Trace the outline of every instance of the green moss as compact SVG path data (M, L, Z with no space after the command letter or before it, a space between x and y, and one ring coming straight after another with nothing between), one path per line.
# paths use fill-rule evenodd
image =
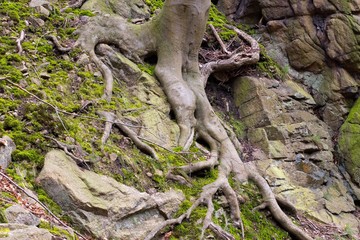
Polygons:
M47 194L43 189L38 186L36 186L34 190L36 191L39 201L40 201L46 205L55 215L60 216L62 215L62 210L59 205L54 202Z
M45 221L41 221L38 227L41 228L49 230L50 233L56 236L58 236L62 239L72 240L77 239L76 235L74 235L64 229L58 227L50 223Z
M208 23L211 24L216 28L217 28L219 32L219 36L224 40L229 40L236 36L236 32L225 27L226 24L229 24L228 20L227 20L225 15L222 13L212 4L209 11L209 16Z
M0 238L4 238L9 236L10 230L9 228L5 227L0 227Z
M151 64L146 63L144 64L139 64L137 65L141 71L145 72L150 75L153 76L155 75L155 65L151 65Z
M163 5L164 1L165 0L145 0L145 2L149 7L152 14L154 14L157 9L161 9Z
M260 59L257 64L257 69L261 72L266 76L270 78L274 78L283 80L286 76L288 72L288 68L283 68L268 55L264 46L260 44L259 43L260 51Z

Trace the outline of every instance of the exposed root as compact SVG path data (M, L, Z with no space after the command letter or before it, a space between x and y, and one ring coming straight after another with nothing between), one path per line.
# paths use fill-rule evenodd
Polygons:
M52 41L57 50L63 53L66 53L72 50L73 49L72 45L71 47L64 47L61 45L56 37L52 35L47 35L46 38L47 39Z
M274 218L283 228L294 236L298 239L304 240L308 240L312 239L308 234L293 223L289 217L285 214L279 206L276 199L274 194L266 181L257 171L254 165L248 163L247 168L249 172L249 177L259 188L264 199L264 202L266 206L270 211Z
M226 26L233 30L237 33L239 37L249 44L249 46L245 52L236 52L232 54L230 58L222 60L215 61L204 64L201 70L202 78L205 86L209 76L213 73L219 71L225 71L229 70L238 69L243 66L248 65L254 64L259 61L260 55L260 49L258 44L256 40L249 35L235 27L231 26Z
M18 52L16 52L20 55L22 54L23 50L22 46L22 42L25 38L25 32L23 29L20 33L20 35L18 39L16 39L16 41Z
M291 234L300 239L311 239L307 234L295 225L281 209L274 195L266 181L256 170L254 166L243 163L238 152L241 151L241 146L233 132L222 123L215 113L207 97L204 89L208 78L212 73L236 70L245 65L254 64L259 60L260 54L259 46L255 39L234 27L230 26L247 45L244 51L231 53L230 58L206 63L199 69L198 55L206 25L211 0L202 1L198 0L190 1L166 0L161 13L151 21L141 25L132 25L120 18L101 16L97 17L83 28L77 43L85 49L102 72L106 83L105 97L110 101L113 80L111 71L95 54L95 47L101 43L114 44L126 57L137 60L134 56L144 57L149 53L157 53L158 60L155 69L155 73L162 86L174 113L180 129L178 144L186 150L192 142L195 130L199 136L210 148L210 155L209 160L190 164L172 169L167 175L169 179L189 184L188 174L217 166L218 170L218 178L214 182L204 186L199 197L187 211L177 218L164 221L151 231L145 239L151 239L166 226L180 223L190 216L193 210L203 204L209 208L204 220L202 235L208 227L219 237L223 239L235 239L231 235L212 222L212 216L214 211L213 200L215 193L220 190L228 201L233 225L241 229L243 236L244 232L240 211L238 196L228 181L230 174L234 174L234 179L240 183L250 180L255 182L264 198L264 207L268 208L278 222ZM102 139L104 144L114 124L131 139L138 148L153 157L157 158L155 151L150 147L141 141L137 135L123 124L113 113L99 112L98 115L105 117L107 122Z
M156 153L154 149L139 139L136 133L134 132L119 120L115 114L110 112L98 111L97 113L98 115L103 117L106 119L106 123L103 135L101 140L104 145L109 136L113 125L114 124L128 137L131 139L136 146L138 148L143 152L147 154L157 160L158 158Z

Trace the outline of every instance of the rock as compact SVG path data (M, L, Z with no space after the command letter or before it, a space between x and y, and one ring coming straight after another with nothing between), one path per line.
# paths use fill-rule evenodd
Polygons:
M12 152L16 149L15 143L12 140L12 139L7 136L3 136L5 137L0 138L0 168L5 170L10 163L11 161L11 156Z
M175 191L171 191L164 193L157 193L150 195L119 183L110 177L102 176L90 171L81 169L61 151L53 151L48 153L45 158L45 164L37 180L47 192L77 224L97 238L116 239L143 239L152 229L163 221L178 209L179 204L184 200L183 194Z
M28 225L36 226L40 224L40 219L27 210L25 209L21 206L17 204L9 207L5 210L5 215L8 222L9 223L17 223L21 224Z
M52 240L53 236L49 231L45 229L41 229L34 226L30 226L21 224L5 223L0 223L0 238L4 240Z
M346 168L355 183L360 184L360 135L360 100L357 100L355 104L352 108L345 122L342 126L340 130L339 145L340 151L345 161Z
M31 0L29 4L29 7L36 8L34 7L39 7L44 5L48 5L51 4L47 1L43 0Z
M45 79L49 79L51 77L50 74L49 74L46 72L41 72L40 75L41 78Z
M141 0L112 0L101 2L101 4L97 1L93 0L89 0L82 5L82 9L96 11L100 12L104 14L116 14L128 19L131 18L139 18L146 19L150 17L149 10L148 6Z

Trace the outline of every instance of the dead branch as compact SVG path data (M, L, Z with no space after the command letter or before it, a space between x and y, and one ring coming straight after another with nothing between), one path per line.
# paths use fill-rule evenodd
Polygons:
M72 45L71 47L63 47L59 42L57 38L53 35L48 35L46 36L45 37L45 38L52 41L57 50L63 53L66 53L72 50L73 49Z
M114 124L128 137L133 141L137 148L138 148L145 153L149 155L155 159L158 160L157 154L156 153L153 148L148 145L139 139L136 133L134 132L124 124L116 117L114 113L107 112L103 111L98 111L97 114L105 118L107 122L113 123L110 125L109 123L105 128L106 128L103 135L102 140L106 140L107 139L109 134L110 134L109 127L113 127L111 126Z
M4 173L0 171L0 175L6 179L12 184L20 190L30 198L36 202L43 208L59 223L63 226L70 229L77 235L83 239L86 240L87 238L81 234L70 227L58 218L48 207L36 198L30 195L25 189L21 187L9 177Z
M215 28L212 24L209 24L209 26L211 29L215 37L219 43L221 47L222 51L228 55L232 54L230 53L232 52L229 52L226 48L225 44L224 43L217 32Z
M238 35L242 39L250 46L246 51L235 53L232 54L230 58L222 60L215 61L209 62L203 65L201 69L202 80L205 86L209 76L213 73L219 71L226 71L240 68L242 66L247 65L254 64L258 62L260 57L260 49L257 41L253 38L244 32L235 27L226 25L227 27L234 30Z
M18 54L21 55L23 51L22 45L21 45L23 40L25 39L25 32L26 31L22 30L18 39L16 39L17 48L18 50Z
M75 156L75 154L71 152L79 148L79 146L66 144L57 140L54 138L47 136L43 136L46 138L50 139L56 143L59 148L63 150L66 154L67 155L73 159L76 163L76 164L80 165L82 164L86 166L89 170L90 168L87 164L89 161L82 159L81 157Z

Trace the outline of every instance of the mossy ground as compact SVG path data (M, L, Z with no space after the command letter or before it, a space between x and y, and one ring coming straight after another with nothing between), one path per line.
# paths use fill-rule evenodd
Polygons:
M119 109L142 108L142 103L128 92L125 83L117 82L113 90L114 96L110 103L100 99L104 88L102 79L95 68L90 70L91 65L77 63L83 52L79 49L75 49L68 54L60 54L45 37L49 32L58 37L60 41L66 44L72 44L75 40L72 34L76 28L81 16L89 16L94 15L88 11L68 9L63 14L58 10L66 5L66 1L60 1L54 4L49 16L42 15L27 6L28 1L24 0L2 1L0 8L0 29L3 33L0 37L0 79L5 78L9 81L0 80L0 136L7 135L14 140L17 148L13 155L13 162L6 171L16 182L37 192L39 199L43 202L56 214L68 220L57 204L52 201L34 180L43 165L45 155L55 144L43 136L49 136L70 144L78 144L85 152L85 158L91 162L90 166L94 171L112 176L119 181L143 191L153 188L163 191L173 188L181 189L187 197L178 214L186 210L193 200L197 198L203 186L215 180L217 175L216 169L190 176L191 187L183 186L177 183L167 181L165 175L170 168L206 159L196 147L192 147L189 154L175 153L181 149L174 149L172 153L153 145L159 155L159 162L141 153L126 137L116 130L114 130L105 146L101 148L101 139L104 123L96 114L96 110L115 111ZM242 208L246 239L284 239L288 238L286 233L272 224L263 213L254 213L250 210L260 202L259 195L251 184L242 191L250 200ZM189 220L173 229L172 239L196 239L201 231L202 224L198 221L206 215L206 209L200 207L194 211ZM223 27L227 20L212 6L210 13L210 20L214 26L222 29L220 35L225 41L233 37L235 33ZM214 221L239 238L240 232L229 225L229 216L227 207L220 204L220 197L215 201L216 211L225 212ZM26 31L26 37L22 44L24 51L21 55L17 54L16 41L22 29ZM44 25L39 27L27 26L26 21L31 17L44 20ZM40 101L9 82L11 81L56 107L59 111ZM152 12L162 6L163 0L146 1ZM67 237L67 235L43 222L42 227L50 229L54 233ZM236 133L242 134L242 124L235 124L236 120L232 119ZM153 74L153 66L140 66L143 71ZM8 206L0 201L0 212ZM109 159L110 154L116 154L117 158L113 161ZM92 101L86 108L82 108L87 101ZM70 114L62 114L63 110Z

